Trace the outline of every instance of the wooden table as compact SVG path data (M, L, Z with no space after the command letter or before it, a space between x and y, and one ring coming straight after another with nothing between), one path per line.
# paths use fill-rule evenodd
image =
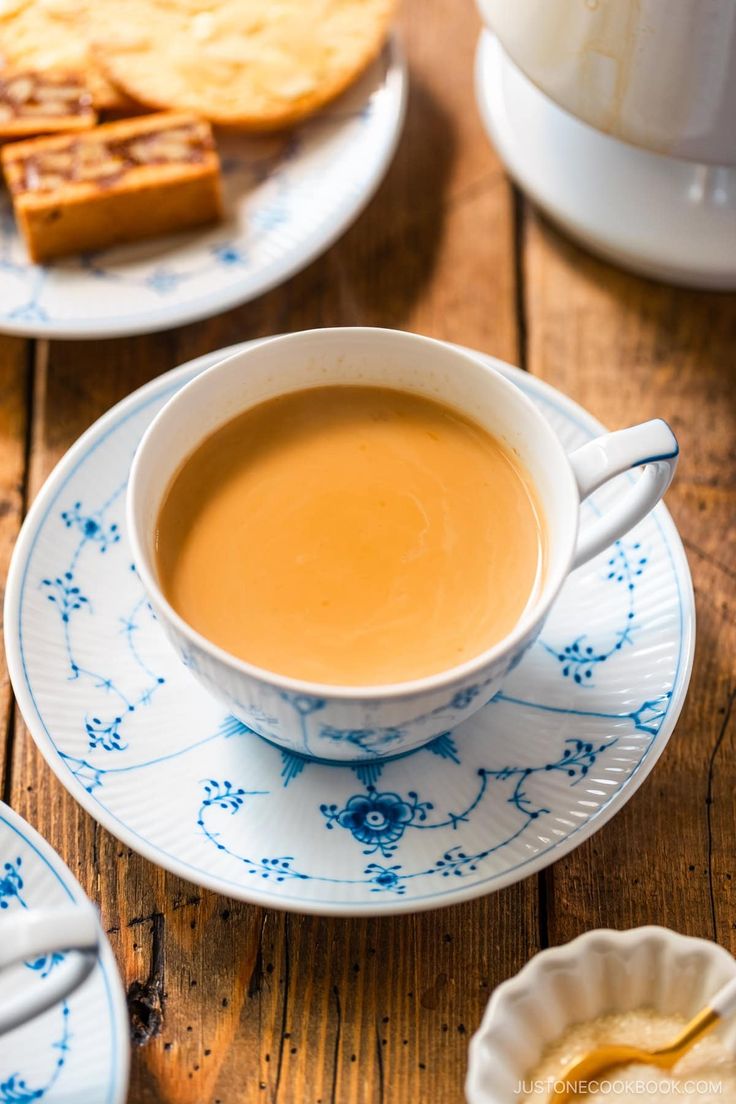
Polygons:
M542 947L567 940L587 928L656 922L716 940L736 952L736 707L736 297L676 290L635 278L594 260L553 231L510 186L481 129L472 91L472 60L480 24L471 5L450 0L405 0L402 22L410 60L412 87L406 132L395 163L371 206L338 244L305 272L255 303L177 331L129 340L55 343L0 338L0 546L3 576L25 510L55 462L90 423L132 389L186 359L245 338L322 325L363 324L403 327L475 346L521 366L572 395L612 428L659 414L670 421L682 442L682 464L668 501L689 553L698 603L698 648L689 698L670 745L652 776L610 825L543 874L470 904L411 917L341 921L263 911L201 890L158 869L118 843L75 804L44 765L14 706L5 674L2 683L2 796L56 847L101 909L131 1001L135 1024L130 1101L134 1104L316 1104L388 1101L394 1104L460 1104L468 1043L492 989Z

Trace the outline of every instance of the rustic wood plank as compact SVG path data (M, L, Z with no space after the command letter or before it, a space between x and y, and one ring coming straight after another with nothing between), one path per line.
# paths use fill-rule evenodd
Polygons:
M154 868L97 828L56 783L20 726L7 785L13 804L48 836L102 907L127 985L138 983L134 1011L143 1046L135 1050L130 1102L200 1104L237 1101L461 1101L467 1041L492 987L529 957L540 944L535 882L465 906L408 918L338 922L259 910L204 892ZM718 939L734 950L733 803L736 729L733 590L736 513L734 509L734 297L675 292L613 271L569 245L533 216L526 221L524 296L531 370L563 388L613 426L658 413L670 418L683 443L683 466L669 501L690 551L698 596L700 645L690 699L669 750L641 792L609 827L555 867L546 879L548 939L556 943L598 923L620 926L654 920ZM36 371L30 494L81 430L122 395L183 359L241 338L313 325L363 323L403 326L462 341L514 360L519 352L514 302L513 221L510 191L484 141L472 106L470 78L475 19L446 2L413 0L404 17L414 82L407 135L396 163L374 202L341 243L302 275L258 302L176 333L118 342L40 346ZM0 519L0 549L9 550L17 527L23 470L25 361L23 342L0 345L0 502L12 502ZM163 996L163 1019L158 1024L156 1002Z
M529 370L567 392L613 428L660 415L671 422L680 440L683 459L667 501L687 547L696 591L699 641L688 700L667 752L643 787L615 821L547 873L549 939L555 944L593 926L623 927L656 921L686 932L714 938L736 951L733 841L736 835L733 795L736 785L736 709L736 616L732 599L736 558L736 386L736 296L690 292L661 286L614 270L570 244L530 211L527 216L524 255Z
M410 92L406 126L394 163L373 201L341 242L300 276L256 302L208 321L183 328L171 336L173 363L250 337L318 326L364 324L413 329L442 338L469 343L516 363L518 356L515 291L513 201L508 182L486 139L474 102L472 65L479 24L473 10L445 0L404 0L401 31L410 66Z
M0 336L0 578L3 588L2 598L10 559L22 517L25 494L25 476L27 433L27 403L29 391L31 343L22 339ZM0 662L0 794L6 798L9 792L9 756L12 731L13 704L3 647Z
M415 917L357 921L304 918L255 909L198 889L151 866L99 829L60 788L20 725L13 760L12 801L56 846L101 908L127 986L133 986L135 1024L145 1045L134 1048L130 1104L228 1104L265 1100L285 1104L322 1101L452 1103L461 1101L468 1040L492 987L519 967L539 945L539 922L535 879L470 905ZM255 303L172 333L123 341L61 344L43 352L36 374L30 494L35 494L54 462L91 421L130 390L184 359L244 338L319 325L360 323L399 326L465 342L513 361L518 357L512 193L486 141L472 102L472 57L479 23L470 5L459 8L450 0L407 0L402 24L413 76L406 135L394 165L374 201L340 243L304 273ZM160 1025L157 1002L164 998Z

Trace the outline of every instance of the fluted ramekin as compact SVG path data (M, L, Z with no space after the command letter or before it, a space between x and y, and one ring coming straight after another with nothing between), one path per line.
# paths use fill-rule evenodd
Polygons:
M566 944L538 953L519 973L498 987L492 995L481 1024L470 1045L466 1093L468 1104L512 1104L523 1099L521 1087L532 1075L546 1047L558 1040L571 1025L609 1014L650 1007L664 1015L693 1016L736 972L736 961L724 948L706 940L685 936L662 927L648 926L622 931L595 929ZM724 1024L721 1030L725 1044L736 1049L736 1024Z

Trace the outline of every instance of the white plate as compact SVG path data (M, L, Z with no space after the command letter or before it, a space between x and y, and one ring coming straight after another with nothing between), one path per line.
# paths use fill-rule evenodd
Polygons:
M689 683L694 639L693 589L681 542L667 511L661 506L623 542L570 577L541 638L510 678L501 696L455 732L402 759L355 768L308 763L263 741L234 720L190 678L154 621L129 558L122 502L131 460L141 435L165 400L196 373L231 350L222 350L160 377L125 399L86 432L55 470L32 507L16 546L6 590L5 637L11 677L21 710L43 754L68 790L104 826L150 860L210 889L264 905L315 913L360 914L409 911L449 904L485 893L532 874L582 842L619 810L651 770L671 734ZM568 448L601 432L595 420L563 396L517 369L492 361L538 403ZM599 504L622 492L620 481L595 497Z
M0 1103L5 1104L28 1104L32 1101L54 1104L122 1104L126 1100L129 1062L128 1021L125 998L110 945L104 937L98 962L91 975L72 996L29 1023L3 1036L0 1042ZM0 908L4 916L16 911L86 901L83 890L58 856L38 833L4 804L0 803ZM43 985L64 956L55 954L34 960L8 972L10 978L3 980L3 994L21 986Z
M289 134L272 138L220 137L228 220L213 228L119 247L42 266L31 265L18 234L7 194L0 196L0 331L28 336L52 338L110 337L150 332L202 319L258 296L302 268L333 243L363 209L383 177L393 155L403 123L408 79L405 60L396 40L391 40L378 60L346 95Z

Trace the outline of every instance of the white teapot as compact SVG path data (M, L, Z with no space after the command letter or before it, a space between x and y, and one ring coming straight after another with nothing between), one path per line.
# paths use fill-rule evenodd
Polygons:
M478 76L480 105L500 155L524 188L570 231L598 251L651 275L704 286L736 287L736 2L732 0L478 0L479 10L495 38L482 44ZM607 201L596 203L589 194L599 188ZM566 168L554 163L556 156L565 158ZM535 157L531 145L543 146Z

